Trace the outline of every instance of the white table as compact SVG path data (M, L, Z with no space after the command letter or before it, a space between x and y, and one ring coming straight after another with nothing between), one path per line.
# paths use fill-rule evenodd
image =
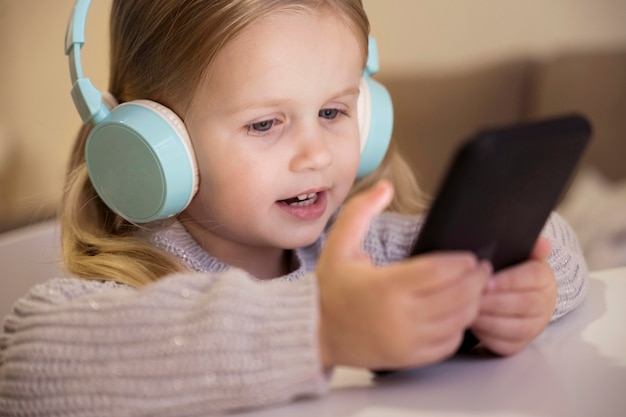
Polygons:
M551 324L545 332L522 352L510 358L478 357L460 357L435 365L374 379L366 370L340 368L334 373L332 393L322 398L297 401L288 405L237 415L250 417L410 417L511 416L626 417L626 267L593 273L588 296L579 308L555 323Z

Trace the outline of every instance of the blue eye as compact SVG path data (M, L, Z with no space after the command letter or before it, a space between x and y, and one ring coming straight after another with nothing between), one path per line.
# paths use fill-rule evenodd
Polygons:
M323 109L319 111L318 115L323 118L330 119L335 119L339 113L339 109Z
M254 131L263 133L269 131L274 125L276 121L275 119L270 119L272 120L267 120L255 123L252 124L248 126L248 130L250 131Z

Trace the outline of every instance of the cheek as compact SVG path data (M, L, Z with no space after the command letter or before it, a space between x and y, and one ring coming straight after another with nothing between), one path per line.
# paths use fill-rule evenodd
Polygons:
M341 158L346 174L356 177L358 167L360 160L360 148L361 144L360 137L358 130L356 126L347 134L352 139L340 142L342 144L339 157Z
M254 196L250 195L250 188L245 177L241 172L228 175L228 171L216 169L209 169L205 168L200 170L200 179L198 191L194 197L188 209L194 218L199 221L224 222L230 222L234 219L243 218L247 218L242 213L247 206L245 202L250 201L254 201Z
M228 151L205 153L197 157L199 174L199 188L197 196L201 198L205 205L209 205L220 211L241 210L242 202L258 200L259 195L269 181L268 177L272 172L263 166L263 161L267 158L251 158L241 154L244 152L234 150Z

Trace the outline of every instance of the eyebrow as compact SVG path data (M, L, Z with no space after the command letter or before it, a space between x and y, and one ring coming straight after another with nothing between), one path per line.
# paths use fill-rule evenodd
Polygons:
M341 91L337 94L333 96L332 96L331 100L334 99L341 97L352 95L357 95L361 92L359 86L351 86Z
M242 112L248 109L253 108L260 102L262 103L263 108L277 107L292 100L285 98L280 98L267 101L260 101L248 102L237 106L233 106L232 110L237 113ZM353 95L357 95L361 92L359 86L350 86L331 96L329 102L338 98Z

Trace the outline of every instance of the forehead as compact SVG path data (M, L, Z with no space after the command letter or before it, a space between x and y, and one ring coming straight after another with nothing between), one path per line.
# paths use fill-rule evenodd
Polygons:
M311 11L281 12L263 18L248 27L226 45L217 55L205 84L209 92L216 92L231 96L241 93L266 89L268 93L283 94L308 92L321 86L331 88L348 83L358 82L363 67L364 57L362 42L351 27L342 19L330 13Z
M365 60L367 53L367 34L358 29L359 25L352 21L349 17L345 15L330 9L321 7L313 9L302 6L301 7L275 11L259 19L245 28L235 36L234 41L245 41L267 32L275 28L294 41L303 41L296 33L290 32L290 27L303 25L307 26L311 23L319 23L318 28L322 28L326 24L347 36L354 39L358 44Z
M361 58L365 61L367 39L361 40L354 29L342 18L325 9L315 10L302 9L276 12L260 19L241 31L236 37L226 44L217 56L233 58L236 54L247 48L250 53L254 52L253 48L261 46L270 54L272 49L294 50L314 47L313 43L326 42L326 50L330 53L334 49L346 46L344 41L351 43L350 49L361 52ZM250 58L259 58L251 55Z

